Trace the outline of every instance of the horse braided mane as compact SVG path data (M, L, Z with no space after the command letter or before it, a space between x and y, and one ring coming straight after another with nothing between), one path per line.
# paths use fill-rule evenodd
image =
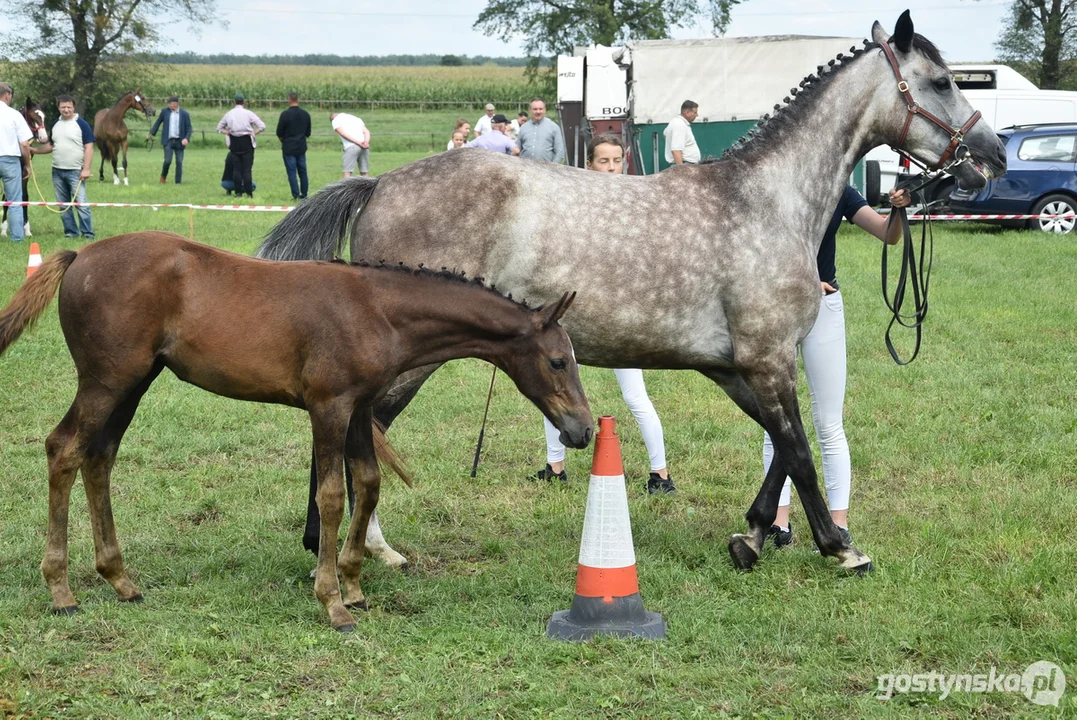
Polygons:
M396 264L389 264L384 260L374 263L363 260L348 262L338 258L330 262L347 265L351 267L367 268L376 270L403 273L420 278L467 285L483 290L500 298L505 299L524 309L531 311L539 309L531 306L526 302L514 299L511 294L502 294L495 286L486 284L482 276L468 277L465 272L443 267L439 270L434 270L426 267L421 263L416 267L412 267L403 262Z
M769 140L787 128L794 126L798 120L816 104L826 88L840 71L848 67L856 60L880 45L864 39L862 48L852 47L849 54L840 53L825 66L817 66L817 74L810 74L801 81L798 88L792 88L781 104L774 105L774 114L765 114L752 129L717 158L706 158L701 164L746 158L765 148ZM938 48L924 36L914 32L913 47L921 51L933 62L947 68Z

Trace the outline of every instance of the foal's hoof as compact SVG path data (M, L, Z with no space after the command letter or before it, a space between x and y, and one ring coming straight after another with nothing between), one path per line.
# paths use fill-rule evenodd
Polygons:
M144 596L140 593L134 595L127 598L119 598L119 602L130 603L140 603L144 602Z
M357 602L349 603L345 603L345 608L350 609L356 609L365 611L368 610L368 602L364 599Z
M400 573L406 573L410 571L411 567L409 563L405 560L404 562L400 564L397 568Z
M732 536L728 544L729 552L734 565L739 569L743 571L750 571L759 558L759 553L752 548L748 541L749 536L738 534Z
M61 607L54 607L50 610L54 615L63 616L69 616L77 614L79 611L79 605L71 605L73 606Z
M347 624L335 627L335 630L340 633L350 633L354 632L355 628L355 623L351 624Z

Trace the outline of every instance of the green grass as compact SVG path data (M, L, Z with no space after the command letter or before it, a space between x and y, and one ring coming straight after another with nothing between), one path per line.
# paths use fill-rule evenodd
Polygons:
M71 516L71 581L83 613L53 618L38 567L43 550L47 491L43 442L74 396L74 372L53 309L0 359L0 713L47 717L741 717L1071 716L1077 713L1077 606L1073 522L1077 512L1077 386L1073 239L968 226L939 228L931 310L922 357L908 368L894 367L883 346L884 311L878 295L878 244L843 230L839 262L848 311L849 387L846 416L854 463L852 530L879 569L869 578L846 578L808 549L803 515L793 509L800 542L786 553L767 552L751 575L733 571L725 547L760 483L760 433L706 380L690 372L647 372L649 391L663 421L677 496L645 496L646 454L633 421L620 426L642 592L648 609L665 615L670 637L659 643L610 640L569 646L544 639L547 618L571 603L590 458L587 452L570 454L568 486L531 485L522 479L544 461L541 419L502 376L497 385L478 479L467 477L490 373L479 361L455 362L438 371L391 433L417 476L414 491L388 479L380 508L388 539L413 563L408 575L369 562L363 584L372 606L349 637L333 633L307 579L313 560L299 545L305 507L310 428L299 411L220 399L164 374L147 396L121 450L114 476L114 508L125 558L147 601L123 607L95 572L84 494L76 485ZM1070 682L1061 710L1038 708L1016 694L905 695L876 701L876 675L897 672L1018 672L1039 659L1061 664ZM131 188L90 183L90 199L100 201L216 202L222 153L201 147L188 153L184 186L155 186L160 154L134 153ZM196 239L248 254L279 215L204 212L195 216ZM100 210L93 215L100 236L153 227L187 233L187 210ZM290 202L279 154L261 150L255 164L258 203ZM611 372L584 368L583 377L594 411L628 418ZM27 248L0 242L0 298L9 299L24 278ZM59 220L36 209L33 230L44 251L79 245L61 238ZM336 148L310 153L314 186L338 177ZM419 156L378 152L371 157L377 174Z

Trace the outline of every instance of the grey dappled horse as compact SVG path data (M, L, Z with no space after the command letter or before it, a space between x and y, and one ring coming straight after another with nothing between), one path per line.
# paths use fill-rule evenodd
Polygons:
M516 297L552 302L567 288L579 290L572 315L564 320L581 365L697 370L713 380L773 437L778 454L747 514L748 533L732 535L728 546L736 566L749 570L757 560L775 513L784 476L792 476L818 548L849 570L871 569L868 556L842 541L823 500L798 407L796 347L815 322L820 294L816 257L821 238L853 167L871 148L885 143L901 148L929 166L945 165L962 188L980 188L987 182L971 158L996 175L1005 172L1004 146L963 97L934 45L916 33L906 11L891 37L875 22L871 41L808 77L780 109L718 163L678 168L648 177L610 175L468 149L455 150L421 160L375 178L353 178L332 184L290 213L269 235L258 255L274 259L328 258L342 250L350 226L351 257L464 269ZM388 426L437 366L428 366L400 377L376 414ZM367 539L373 552L388 548L381 536ZM380 554L399 566L406 561L390 549ZM470 187L498 188L476 200ZM318 527L315 514L308 517L308 530Z

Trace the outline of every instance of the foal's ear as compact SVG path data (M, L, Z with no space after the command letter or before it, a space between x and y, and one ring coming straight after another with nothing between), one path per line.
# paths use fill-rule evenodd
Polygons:
M24 107L28 109L33 107L34 104L30 96L27 96L26 101Z
M914 32L914 28L909 9L905 10L901 15L897 21L894 33L891 39L898 50L903 53L908 53L912 48L912 44Z
M557 322L562 317L572 304L576 295L575 291L571 293L566 292L558 302L553 306L543 311L543 326L547 327Z

